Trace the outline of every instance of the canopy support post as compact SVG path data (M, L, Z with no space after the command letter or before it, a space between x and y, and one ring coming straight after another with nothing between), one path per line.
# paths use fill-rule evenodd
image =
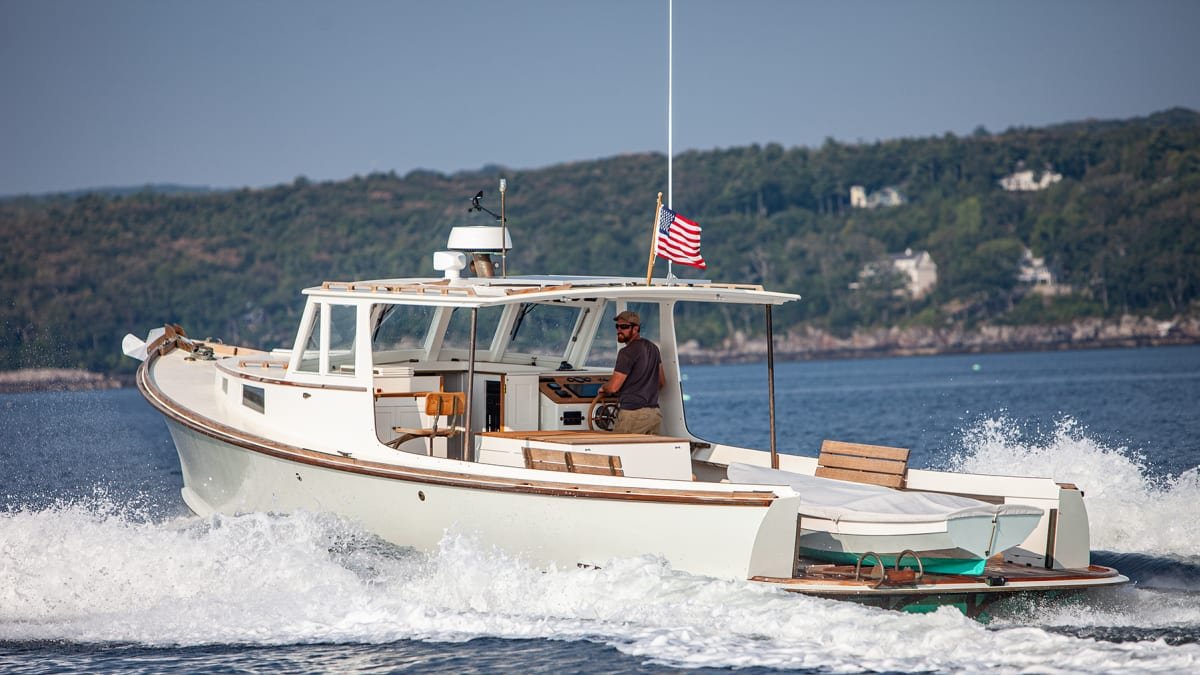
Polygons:
M766 325L768 380L769 413L771 469L779 469L779 460L776 439L776 418L774 372L773 326L772 315L772 304L765 305Z
M472 408L475 372L475 364L477 341L477 330L478 308L471 308L469 350L467 377L465 393L464 432L462 446L461 458L466 461L475 461L474 452L474 446L472 434Z

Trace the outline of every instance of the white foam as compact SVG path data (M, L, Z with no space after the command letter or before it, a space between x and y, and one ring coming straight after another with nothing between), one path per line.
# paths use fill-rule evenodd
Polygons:
M395 548L329 515L254 515L154 522L103 504L90 503L0 514L0 640L62 640L82 642L128 642L150 645L350 643L384 643L402 639L457 641L483 636L597 641L651 661L678 666L817 668L835 671L894 670L1041 672L1050 664L1062 672L1138 670L1181 671L1200 669L1200 645L1170 646L1161 642L1104 642L1065 636L1017 624L988 629L947 607L929 615L911 615L783 593L744 582L720 581L681 574L652 557L612 561L599 570L563 569L540 570L512 556L477 545L470 536L449 534L437 552L427 555Z
M1164 629L1200 626L1200 606L1194 594L1167 593L1128 586L1094 593L1064 601L1060 599L1026 599L1015 604L995 620L993 625L1008 626L1036 621L1038 625L1071 628L1098 627L1123 627L1134 626L1140 629Z
M1042 441L1027 441L1017 424L1006 417L981 421L962 435L963 451L951 461L951 470L981 473L1054 477L1058 481L1075 483L1083 490L1090 522L1092 548L1124 552L1143 552L1156 555L1183 556L1200 556L1200 518L1196 518L1200 495L1200 470L1192 469L1177 476L1156 476L1148 467L1144 455L1125 447L1112 448L1088 436L1086 429L1070 418L1059 420L1052 434Z

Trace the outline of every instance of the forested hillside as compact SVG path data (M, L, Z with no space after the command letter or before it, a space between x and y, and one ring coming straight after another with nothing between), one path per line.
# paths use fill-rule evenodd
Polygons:
M807 323L838 333L884 324L953 325L1054 323L1080 318L1136 314L1161 318L1200 313L1200 114L1176 108L1138 120L1071 123L1055 127L857 144L828 141L819 148L747 147L680 154L675 163L675 208L704 226L703 249L713 280L761 283L805 296L776 315L779 332ZM0 368L77 367L103 371L130 371L134 364L120 355L120 337L170 321L182 324L192 334L221 336L228 342L273 346L287 340L303 303L298 289L324 281L432 274L431 253L443 247L451 225L493 223L485 214L467 212L470 197L483 188L486 206L498 211L497 179L508 179L507 211L515 242L509 273L644 273L656 192L666 188L665 156L641 154L520 171L493 167L450 175L427 172L375 174L338 182L312 183L302 178L275 188L205 193L26 197L0 201L0 227L4 240L0 278ZM938 285L918 301L895 293L895 280L885 275L851 289L865 265L907 248L928 250L938 265ZM1015 280L1023 246L1042 256L1073 293L1049 300L1028 293ZM998 182L1019 167L1059 172L1063 179L1039 192L1008 192ZM874 191L893 186L906 198L903 206L871 209L850 208L851 185ZM716 314L696 323L700 342L717 340L729 321Z

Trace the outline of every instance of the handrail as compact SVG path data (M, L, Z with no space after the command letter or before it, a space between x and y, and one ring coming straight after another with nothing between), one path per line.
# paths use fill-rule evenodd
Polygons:
M914 580L919 581L923 576L923 562L917 553L911 549L905 549L896 557L895 569L900 572L901 566L901 560L910 554L916 561L918 566L918 570Z
M860 555L857 561L855 569L855 581L862 581L861 570L862 563L869 557L874 555L876 562L873 568L879 570L880 576L877 582L870 586L873 589L879 588L886 580L887 574L881 558L878 554L872 551L867 551Z
M320 287L324 290L341 290L349 292L380 293L415 293L419 294L436 293L440 295L447 295L456 294L470 296L478 295L473 287L459 287L449 286L446 280L434 282L423 282L397 285L354 282L324 281Z

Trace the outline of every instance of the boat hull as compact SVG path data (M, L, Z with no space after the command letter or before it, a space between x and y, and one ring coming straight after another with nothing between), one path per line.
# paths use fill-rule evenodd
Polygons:
M167 419L183 470L185 503L198 515L309 511L336 513L396 544L433 552L449 532L474 537L483 545L499 547L535 564L604 566L610 559L650 554L663 557L676 569L722 578L749 578L758 568L790 576L794 562L796 499L776 498L757 506L589 498L546 492L463 487L439 481L368 474L348 463L340 468L255 450L252 442L237 443L217 438L176 420Z

